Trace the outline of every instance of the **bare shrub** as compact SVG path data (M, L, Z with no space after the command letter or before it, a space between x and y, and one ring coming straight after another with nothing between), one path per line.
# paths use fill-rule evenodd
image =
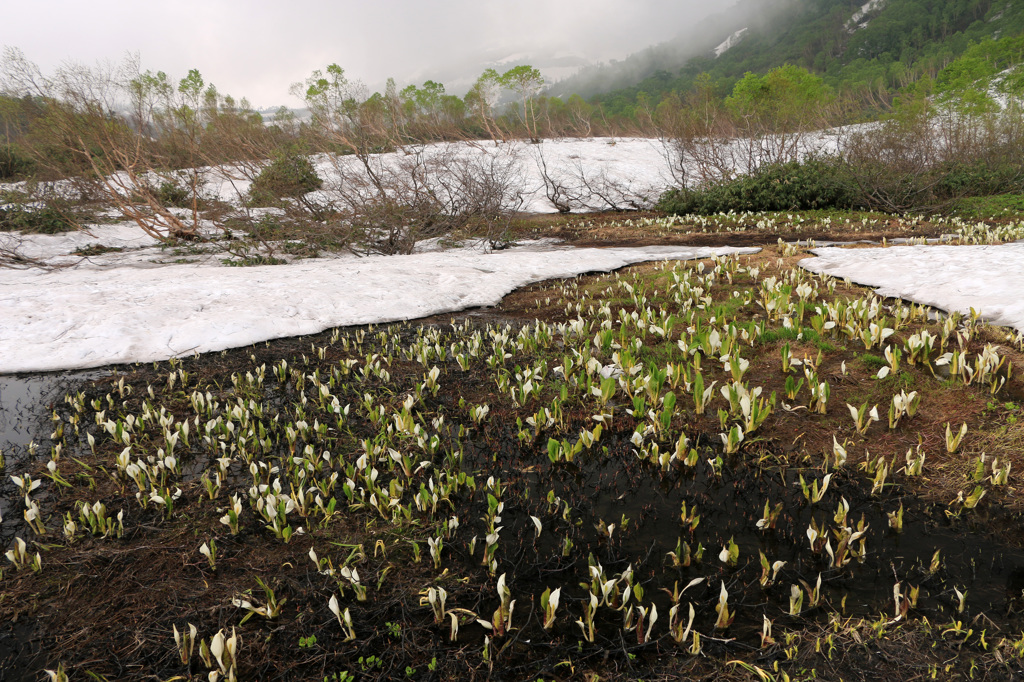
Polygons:
M544 144L534 146L532 152L543 186L546 198L559 213L566 213L583 208L583 191L576 179L556 170L548 165L543 149Z
M573 175L581 188L582 204L586 210L602 210L625 211L650 209L656 202L656 197L651 197L649 187L637 189L632 180L611 177L604 167L596 171L587 171L581 160L577 159L573 163Z
M444 171L438 174L439 193L443 196L445 211L462 217L465 222L461 229L469 233L482 236L493 249L506 246L508 230L513 218L523 206L523 175L519 149L513 142L485 149L477 145L459 148L450 147Z
M481 233L493 246L501 243L514 213L522 206L520 165L515 146L508 145L486 150L471 145L442 143L435 145L405 147L396 155L362 154L327 157L334 171L319 194L330 214L335 217L333 230L346 230L351 250L361 253L410 253L418 241Z
M308 136L320 159L334 171L306 208L310 218L333 234L343 233L356 253L409 253L420 240L456 236L474 229L480 230L493 245L502 241L512 214L521 207L521 172L517 145L503 144L487 150L469 143L405 144L404 130L385 108L366 105L361 84L349 81L341 68L333 65L324 72L316 72L305 83L294 86L292 91L304 98L313 116Z
M63 194L107 204L151 236L162 241L200 238L206 224L202 213L216 199L207 192L211 180L252 180L268 155L274 138L244 100L240 104L220 93L194 70L175 84L162 72L141 71L137 57L129 57L118 65L87 66L65 62L51 74L44 74L18 50L5 49L0 70L0 90L9 97L29 98L38 103L25 147L52 186L61 186Z
M1024 170L1019 161L1024 151L1024 121L1019 107L1012 104L1005 109L980 112L947 107L937 107L923 96L902 102L893 115L878 124L866 127L852 134L844 141L842 154L850 179L858 188L865 207L894 212L939 212L964 196L1019 191L1024 183Z
M685 98L674 96L667 99L660 105L656 114L661 132L660 136L668 165L678 186L684 187L690 184L708 184L732 179L737 165L730 144L739 134L731 117L708 83L701 83L699 87L687 94Z
M763 76L749 74L736 85L731 95L724 100L718 97L709 78L703 76L687 96L666 99L653 114L652 121L656 123L677 184L681 187L690 184L701 186L733 180L738 174L750 174L762 167L795 162L816 151L820 132L841 117L843 105L817 77L797 67L785 66L771 71Z
M20 234L12 232L0 232L0 268L15 269L26 269L30 268L51 269L55 268L43 260L26 255L23 248L24 237Z
M39 123L50 142L60 153L34 148L36 163L63 178L83 196L100 196L149 234L160 239L195 234L196 225L189 226L162 205L153 191L154 179L148 175L153 166L149 161L151 143L147 131L148 119L136 119L133 126L128 120L115 114L125 103L123 96L128 86L124 70L119 72L108 66L92 68L74 64L61 65L50 77L45 75L19 52L8 48L3 59L3 91L9 95L37 97L44 102L46 115ZM136 113L151 117L156 105L156 92L136 90L133 103Z
M533 145L531 150L547 199L558 212L613 210L618 211L643 210L651 208L658 198L650 196L650 188L645 186L637 190L632 180L613 177L605 168L589 169L579 157L572 158L568 167L556 167L549 165L544 150L544 144Z
M851 180L859 190L859 194L867 206L893 212L900 212L915 208L934 208L933 191L936 180L929 172L939 159L940 146L927 112L894 120L859 130L848 136L844 143L843 157Z

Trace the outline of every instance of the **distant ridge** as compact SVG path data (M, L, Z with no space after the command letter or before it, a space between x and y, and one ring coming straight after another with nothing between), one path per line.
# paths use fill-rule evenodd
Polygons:
M548 95L564 96L575 93L604 103L611 113L636 101L637 94L643 92L656 101L667 92L689 90L698 74L707 72L720 90L726 91L747 72L762 73L784 64L795 64L821 75L831 86L901 87L921 74L936 75L944 66L961 55L973 41L1024 34L1024 3L1014 0L781 0L762 1L746 0L680 31L679 38L655 45L616 62L587 68L549 87Z

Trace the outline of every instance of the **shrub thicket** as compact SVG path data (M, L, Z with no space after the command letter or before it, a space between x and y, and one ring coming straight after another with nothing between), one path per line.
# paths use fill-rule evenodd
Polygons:
M43 207L32 210L10 206L0 209L0 232L15 231L27 233L55 234L74 230L78 227L73 220L59 210L49 207Z
M963 198L1024 192L1024 168L1014 163L995 163L982 159L949 161L912 172L896 172L892 165L882 161L850 163L838 157L764 166L752 174L695 189L685 188L670 189L662 195L657 208L672 214L711 214L733 211L786 211L857 208L903 212L944 211Z
M286 150L276 155L254 180L249 190L248 203L252 206L277 206L282 198L296 198L321 188L324 184L307 156L294 150Z
M853 207L857 202L856 193L843 175L842 167L834 160L812 159L801 163L795 162L762 166L755 173L696 189L684 188L671 189L661 196L659 209L674 214L709 214L732 211L779 211Z
M949 163L938 169L935 187L936 196L944 201L968 197L991 196L1024 191L1024 168L1018 163L1000 163L996 164L979 161L971 163Z
M23 153L18 147L10 144L0 144L0 180L15 180L23 178L31 174L33 169L33 164L30 158Z

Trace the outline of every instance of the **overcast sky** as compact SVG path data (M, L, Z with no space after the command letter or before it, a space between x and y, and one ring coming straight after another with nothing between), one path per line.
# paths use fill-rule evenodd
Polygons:
M595 60L618 59L647 46L673 37L701 18L734 3L699 0L291 0L165 0L159 3L146 0L11 0L0 9L0 45L19 48L46 72L64 59L90 63L100 60L119 61L127 52L140 53L143 69L163 70L176 80L195 67L222 92L249 99L257 107L299 103L288 96L289 85L334 62L344 67L348 76L375 87L392 75L401 85L451 71L455 64L476 75L484 68L482 60L516 54L555 50Z

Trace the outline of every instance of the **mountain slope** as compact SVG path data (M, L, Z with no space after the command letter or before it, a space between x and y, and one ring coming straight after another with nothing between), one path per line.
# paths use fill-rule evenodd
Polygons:
M604 104L608 113L627 113L641 91L656 99L667 92L688 90L697 76L707 71L723 94L746 72L762 73L786 63L801 66L819 74L833 87L901 87L924 74L935 76L947 64L965 52L972 42L1024 33L1024 3L1013 0L870 0L865 3L848 0L784 0L768 4L768 11L754 13L749 2L702 24L703 39L690 44L697 52L670 65L671 44L654 47L647 52L663 59L647 59L646 73L634 68L630 73L613 64L587 74L587 80L569 79L551 90L552 95L572 90L573 86ZM622 63L643 63L642 55L635 55ZM632 83L625 84L626 77L633 76Z
M675 38L652 46L618 61L586 67L574 75L552 84L548 91L551 95L565 97L572 94L588 97L601 92L630 87L659 71L675 71L693 58L709 54L730 36L754 27L764 29L774 16L798 4L800 0L741 0L734 5L692 25L681 26Z

